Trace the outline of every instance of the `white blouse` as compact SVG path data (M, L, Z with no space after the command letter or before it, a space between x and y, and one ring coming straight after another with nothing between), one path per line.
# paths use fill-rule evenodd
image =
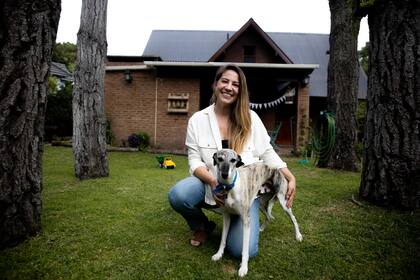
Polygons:
M213 104L206 108L193 114L189 120L187 129L186 144L188 151L188 158L191 176L197 167L205 166L215 177L216 175L215 167L213 164L213 154L222 149L222 145L220 133L215 113ZM287 167L286 163L282 160L274 150L270 142L270 138L264 125L259 117L255 112L251 110L251 133L249 138L244 147L244 149L240 155L245 166L262 160L268 166L279 169ZM206 191L205 202L210 205L215 205L210 185L206 185Z

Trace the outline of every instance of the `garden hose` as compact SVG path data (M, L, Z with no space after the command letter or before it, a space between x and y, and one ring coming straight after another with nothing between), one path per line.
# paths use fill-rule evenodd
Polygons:
M312 135L312 140L313 156L315 159L315 165L325 167L328 163L329 158L334 146L336 133L335 120L334 116L331 112L325 111L321 111L321 116L314 128Z

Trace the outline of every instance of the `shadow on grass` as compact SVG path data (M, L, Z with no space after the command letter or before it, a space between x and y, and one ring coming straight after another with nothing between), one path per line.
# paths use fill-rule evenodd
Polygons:
M42 221L43 229L39 235L14 248L2 251L0 257L0 279L236 279L240 261L226 255L218 262L211 261L211 257L217 250L221 231L222 217L212 212L206 212L218 225L209 242L198 248L191 247L188 242L191 233L182 218L171 209L167 201L167 192L174 183L188 175L187 159L182 156L172 156L177 165L174 170L160 169L154 155L140 152L130 153L114 152L109 154L110 177L80 182L74 178L71 149L60 147L47 147L44 157L44 180ZM360 177L358 173L340 172L299 165L295 158L285 158L298 181L298 192L294 205L294 211L304 237L303 243L294 241L294 231L291 223L279 206L274 206L273 213L276 218L260 236L259 255L249 262L248 279L415 279L420 274L418 254L420 250L420 211L409 212L389 211L369 205L361 207L351 201L351 196L357 193Z

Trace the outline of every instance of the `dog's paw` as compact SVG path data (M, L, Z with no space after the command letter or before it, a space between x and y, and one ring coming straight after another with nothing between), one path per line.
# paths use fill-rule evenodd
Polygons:
M303 237L301 233L297 233L295 238L296 238L297 241L300 242L303 240Z
M212 258L213 261L217 261L221 259L223 254L221 253L217 253L213 255Z
M248 268L247 264L241 264L240 268L238 272L238 274L240 277L244 277L247 273L248 272Z

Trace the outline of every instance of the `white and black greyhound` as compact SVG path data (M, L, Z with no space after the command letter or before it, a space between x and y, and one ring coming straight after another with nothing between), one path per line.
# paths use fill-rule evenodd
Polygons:
M230 214L239 215L242 220L243 226L243 243L241 264L238 273L240 277L246 276L248 269L250 230L250 215L249 211L254 200L259 196L260 202L260 209L265 215L266 219L260 229L262 231L274 217L270 214L276 199L289 216L295 228L295 237L297 241L302 241L302 237L295 217L292 212L291 208L286 208L286 202L285 195L287 191L288 182L279 170L268 166L260 162L245 166L242 161L240 156L234 151L230 149L222 149L214 154L213 157L217 172L217 179L219 184L213 192L225 194L225 199L224 204L221 208L223 215L223 225L221 241L217 253L212 256L212 260L216 261L221 259L226 245L226 241L230 225Z

